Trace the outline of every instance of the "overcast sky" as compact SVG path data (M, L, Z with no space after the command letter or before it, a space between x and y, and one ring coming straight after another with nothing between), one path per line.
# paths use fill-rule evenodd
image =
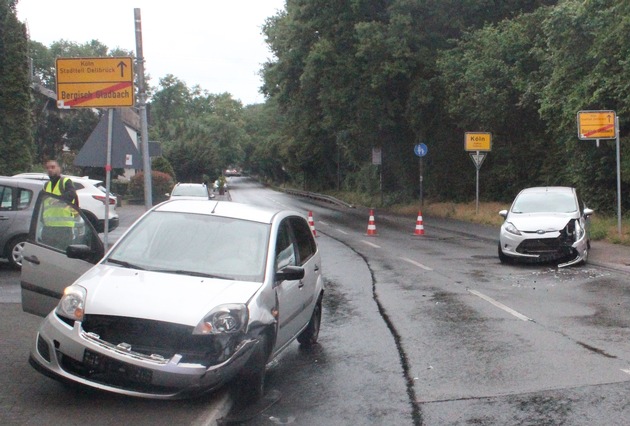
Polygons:
M177 0L173 1L155 0L109 0L105 1L83 0L19 0L17 8L19 20L27 24L31 39L47 46L54 42L62 39L82 44L95 39L112 49L118 47L135 52L136 48L134 20L134 8L141 8L143 50L145 61L145 70L151 77L150 85L157 86L159 79L171 73L191 87L197 85L211 93L229 92L244 105L263 102L265 98L258 91L262 83L258 74L263 63L272 57L261 33L265 20L284 8L284 0Z

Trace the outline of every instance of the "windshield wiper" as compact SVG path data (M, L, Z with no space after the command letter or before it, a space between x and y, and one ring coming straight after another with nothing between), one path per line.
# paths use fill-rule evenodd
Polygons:
M107 261L108 263L112 263L120 265L128 268L140 270L145 270L145 268L130 263L125 261L114 259L108 258Z
M161 269L159 270L150 270L153 272L171 273L175 274L184 275L188 275L197 277L212 278L222 279L229 280L234 280L234 278L206 273L194 271L182 270Z

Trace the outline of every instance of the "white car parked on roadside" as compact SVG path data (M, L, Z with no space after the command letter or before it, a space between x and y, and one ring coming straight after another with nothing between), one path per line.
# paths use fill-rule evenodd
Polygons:
M104 232L104 227L106 211L105 205L106 197L106 189L103 181L90 178L86 176L82 177L74 176L62 175L71 179L77 191L77 195L79 200L79 206L96 230L100 233ZM109 225L108 230L111 231L118 227L119 223L119 217L116 211L117 197L110 193L109 205ZM24 178L37 180L48 181L50 177L45 173L21 173L13 176L14 177Z

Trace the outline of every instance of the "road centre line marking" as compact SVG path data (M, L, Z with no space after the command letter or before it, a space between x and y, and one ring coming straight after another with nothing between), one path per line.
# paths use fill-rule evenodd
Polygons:
M320 223L320 224L328 226L329 225L325 222L320 220L320 221L317 222Z
M348 233L338 228L336 228L337 231L345 235L348 235Z
M523 321L533 321L532 319L524 315L520 314L520 313L485 295L475 290L468 289L469 292L499 308L512 315Z
M371 246L375 248L381 248L381 247L377 245L367 241L363 240L360 241L367 245Z
M429 267L417 262L407 258L400 258L405 261L421 268L428 271L432 271L433 269Z
M621 369L621 371L627 374L630 374L630 369Z

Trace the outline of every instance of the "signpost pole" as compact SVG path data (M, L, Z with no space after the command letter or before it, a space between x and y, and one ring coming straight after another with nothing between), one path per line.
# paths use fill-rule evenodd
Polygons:
M476 163L476 213L478 216L479 212L479 173L480 165ZM480 152L476 150L476 157L479 158Z
M621 219L622 221L621 212L621 181L620 158L620 148L619 127L619 123L618 118L615 114L616 145L616 150L617 172L617 199L618 221L618 233L621 238L622 232L622 226Z
M149 152L148 131L146 105L146 99L147 97L145 89L144 72L144 64L142 40L141 17L141 12L139 8L135 8L134 11L136 38L137 66L138 84L138 106L140 114L141 126L141 135L144 177L145 209L151 209L153 204L152 195L152 181L150 157Z
M105 208L104 233L104 248L106 252L108 248L109 216L111 177L112 140L113 126L113 108L108 108L108 119L106 163L105 169L106 171L106 185Z
M419 157L419 194L420 208L424 207L423 206L423 157Z

